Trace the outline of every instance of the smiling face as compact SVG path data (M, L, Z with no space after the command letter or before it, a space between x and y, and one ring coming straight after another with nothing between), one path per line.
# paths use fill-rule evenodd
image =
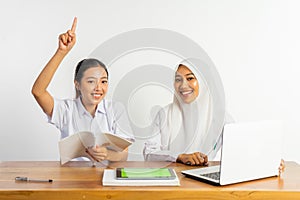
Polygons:
M175 77L174 86L176 92L183 102L188 104L194 101L197 97L199 93L199 86L198 81L192 71L187 67L183 65L180 65L177 70L176 73Z
M104 68L100 66L96 66L94 67L88 68L85 72L84 70L83 76L79 82L75 80L75 84L76 88L80 91L81 97L82 102L87 111L88 111L92 114L95 110L97 106L105 96L107 92L108 86L108 76Z

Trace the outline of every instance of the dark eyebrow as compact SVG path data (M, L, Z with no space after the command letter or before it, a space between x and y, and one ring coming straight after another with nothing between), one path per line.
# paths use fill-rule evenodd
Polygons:
M86 79L96 79L98 78L94 77L90 76L92 77L86 77ZM99 79L108 79L108 77L106 76L104 76Z
M192 75L195 76L193 73L190 73L185 75L186 76Z

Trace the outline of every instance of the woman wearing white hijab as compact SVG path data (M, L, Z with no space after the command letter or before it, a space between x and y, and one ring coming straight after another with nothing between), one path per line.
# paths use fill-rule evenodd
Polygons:
M225 121L228 123L234 122L231 116L225 113L225 103L224 90L219 76L211 63L210 65L198 59L191 58L183 61L177 66L174 79L174 84L175 92L173 102L159 111L154 121L152 128L153 135L145 142L144 155L145 160L150 161L165 161L180 162L191 165L205 165L210 160L214 159L222 143L222 131ZM279 168L279 175L284 171L285 167L284 160L281 160Z
M192 165L203 165L207 163L209 159L214 158L221 144L220 137L224 123L225 113L224 104L222 104L221 109L215 108L211 96L211 91L207 83L200 71L209 67L204 63L194 59L186 59L177 66L174 79L174 86L175 92L173 102L158 112L153 125L153 130L154 136L149 139L145 144L144 153L145 160L152 161L165 161L180 162ZM219 113L219 120L215 120L214 109L217 109ZM214 127L211 125L214 120Z

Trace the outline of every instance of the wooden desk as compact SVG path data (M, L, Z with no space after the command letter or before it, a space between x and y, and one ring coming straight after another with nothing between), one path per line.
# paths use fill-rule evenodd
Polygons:
M300 166L294 162L286 162L286 169L281 178L275 177L254 181L227 186L214 186L191 179L187 178L179 173L183 169L194 168L177 163L153 162L118 162L110 164L109 168L114 168L119 166L128 167L166 167L164 166L174 167L179 177L181 183L180 187L173 186L165 187L107 187L102 186L103 167L91 167L90 162L72 162L68 163L64 166L60 166L59 162L52 161L48 162L0 162L0 200L15 199L37 199L41 200L46 199L71 199L75 200L80 199L107 199L111 200L116 199L152 199L156 200L161 199L224 199L267 199L271 200L280 199L300 199ZM39 183L17 182L14 180L16 176L25 176L38 179L54 179L53 183Z

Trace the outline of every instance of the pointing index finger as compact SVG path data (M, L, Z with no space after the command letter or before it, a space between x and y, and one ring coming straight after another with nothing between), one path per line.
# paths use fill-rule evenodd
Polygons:
M75 17L73 21L72 27L71 30L73 33L75 32L77 24L77 17Z

